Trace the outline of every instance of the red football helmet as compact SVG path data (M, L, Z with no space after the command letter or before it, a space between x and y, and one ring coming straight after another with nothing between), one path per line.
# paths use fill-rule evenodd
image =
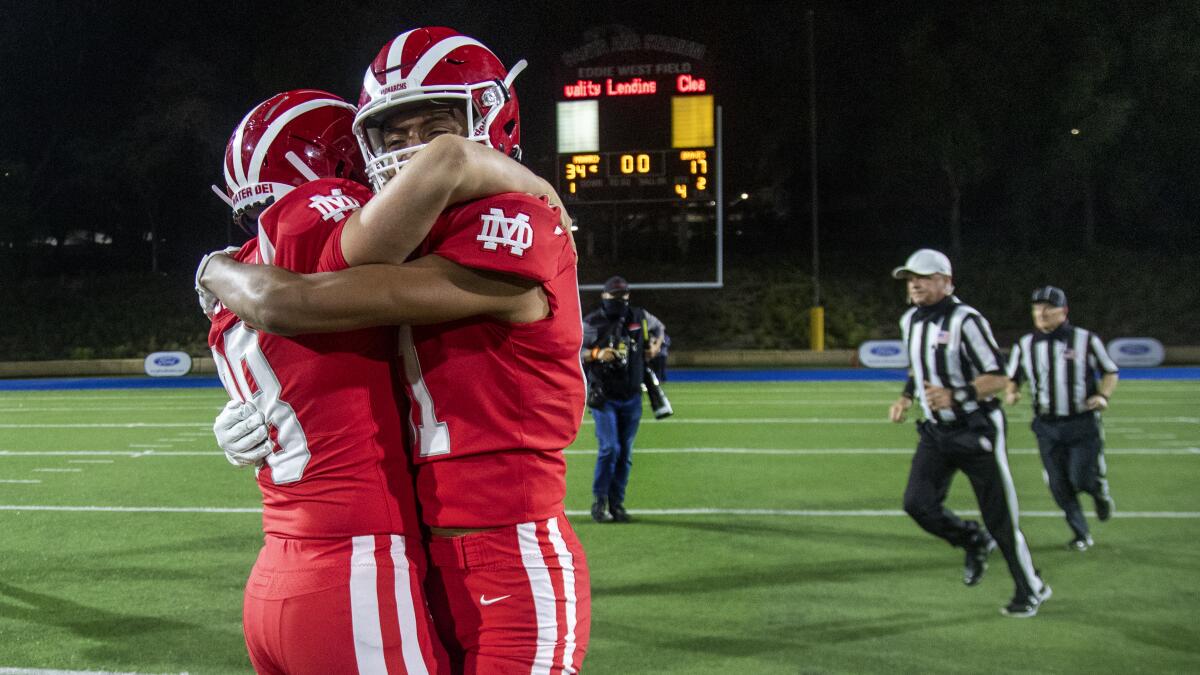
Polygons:
M300 89L277 94L253 108L237 126L227 145L224 163L225 192L213 185L213 190L231 207L235 221L252 233L260 208L279 199L296 187L321 178L345 178L367 184L362 157L357 148L352 128L356 108L337 96L320 90Z
M523 59L507 71L491 50L478 41L446 27L430 27L411 30L400 35L384 46L367 70L354 126L366 163L366 171L376 192L424 145L388 152L384 146L381 125L389 117L409 106L430 102L447 102L464 107L467 137L519 159L521 153L518 100L511 84L527 64Z

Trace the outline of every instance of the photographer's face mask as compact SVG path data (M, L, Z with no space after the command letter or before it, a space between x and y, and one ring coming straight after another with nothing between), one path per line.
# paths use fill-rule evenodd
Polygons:
M629 303L629 298L628 294L616 296L606 293L602 295L601 304L602 310L606 317L610 318L617 318L622 314Z

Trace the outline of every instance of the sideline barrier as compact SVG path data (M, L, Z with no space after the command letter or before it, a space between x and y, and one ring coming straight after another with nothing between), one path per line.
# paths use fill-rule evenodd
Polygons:
M60 377L123 376L144 375L146 371L145 359L133 359L52 360L48 361L0 362L0 378ZM215 375L216 371L213 359L209 356L192 358L190 373L194 375Z
M901 340L871 340L863 343L856 354L860 365L871 368L900 368L907 369L910 365L905 343Z
M884 369L846 368L834 369L668 369L668 380L663 383L668 392L672 384L687 382L840 382L853 381L876 382L902 382L907 376L906 370ZM0 392L7 391L96 390L168 388L201 388L224 389L216 376L191 376L176 378L154 378L144 377L104 377L92 378L0 380ZM1200 366L1186 367L1130 368L1120 370L1122 380L1156 380L1161 381L1200 380Z
M1106 348L1111 358L1120 368L1131 367L1153 367L1161 365L1165 361L1166 353L1164 347L1158 340L1151 338L1138 338L1118 338L1109 342Z
M667 370L691 368L710 369L744 369L765 372L787 372L791 369L815 368L834 369L852 369L859 366L857 350L828 350L821 352L794 350L679 351L672 350ZM16 362L0 362L0 385L8 378L63 378L143 376L145 372L145 359L96 359ZM1200 365L1200 346L1182 346L1165 348L1164 366L1179 366ZM189 377L205 375L217 376L212 356L193 357ZM886 372L888 369L863 369L863 377L869 379L869 372ZM1121 377L1126 377L1126 369L1122 369ZM163 380L176 378L155 378Z

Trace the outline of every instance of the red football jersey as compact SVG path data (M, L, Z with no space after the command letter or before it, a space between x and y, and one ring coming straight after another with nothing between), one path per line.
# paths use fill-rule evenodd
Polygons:
M268 420L276 446L257 476L264 503L263 530L281 537L346 537L370 534L419 534L411 474L406 455L399 379L395 328L385 327L334 334L285 337L258 332L223 307L213 322L209 338L219 374L231 398L252 401ZM297 188L266 209L259 219L259 237L243 246L236 259L274 265L301 273L338 270L334 256L346 218L373 196L365 186L339 179L321 179Z
M400 330L410 402L409 420L418 472L418 497L427 523L444 527L493 527L550 518L561 510L565 491L565 462L561 451L575 439L584 412L585 384L579 359L582 335L575 253L554 209L526 194L509 193L458 205L441 214L417 255L435 254L467 267L505 273L540 282L549 302L550 316L537 322L519 325L483 317Z

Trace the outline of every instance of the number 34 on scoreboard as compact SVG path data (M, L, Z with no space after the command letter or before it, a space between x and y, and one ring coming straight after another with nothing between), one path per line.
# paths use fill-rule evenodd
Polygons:
M671 201L709 201L713 199L709 179L711 148L673 150L636 150L580 154L560 155L560 180L565 188L563 197L572 202Z

